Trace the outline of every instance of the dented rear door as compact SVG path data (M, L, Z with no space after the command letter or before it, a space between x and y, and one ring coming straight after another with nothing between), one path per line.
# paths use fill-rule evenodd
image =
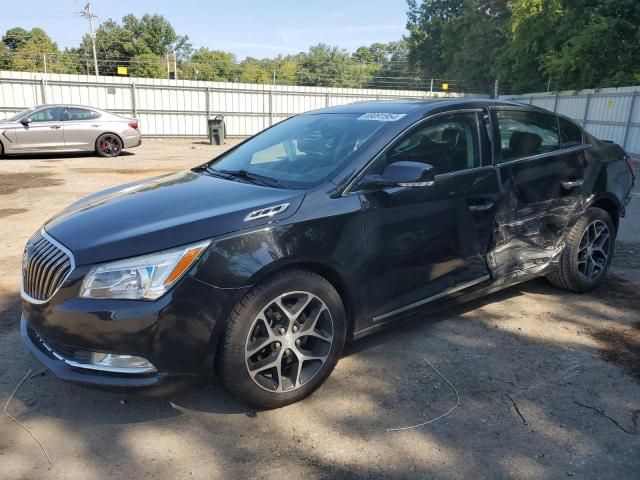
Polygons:
M583 211L585 202L583 194L584 172L586 162L582 146L562 144L560 140L557 116L550 113L509 107L498 108L493 112L494 136L497 151L496 160L502 193L502 197L496 215L493 236L493 244L487 258L493 277L498 280L519 276L537 275L553 266L558 261L564 245L564 234L573 219Z

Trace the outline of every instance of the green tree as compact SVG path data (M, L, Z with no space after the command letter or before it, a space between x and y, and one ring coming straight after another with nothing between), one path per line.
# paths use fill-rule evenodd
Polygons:
M9 50L4 43L0 43L0 69L5 70L9 69L11 66L11 58L10 60Z
M239 75L239 68L238 68L235 55L231 53L218 50L212 50L203 47L194 51L189 61L183 65L183 78L190 79L222 81L235 81Z
M60 53L56 44L48 36L45 31L39 28L33 28L28 34L28 40L16 50L11 59L11 63L12 69L20 71L39 72L44 72L45 55L48 55L47 64L47 71L55 73L65 73L65 68L61 63Z
M267 84L272 82L272 76L267 69L264 68L259 60L249 57L240 64L241 74L241 81L247 83Z
M442 78L445 74L447 61L442 50L443 36L448 25L464 11L464 0L422 0L419 4L417 0L408 0L407 27L409 34L407 38L409 50L409 59L413 65L421 71L424 77L435 77Z
M24 29L19 27L15 27L6 31L2 38L3 43L9 50L14 52L20 48L24 47L29 39L29 32Z
M166 77L166 72L162 57L159 56L152 53L145 53L134 56L129 63L129 75L133 77L158 78L162 78Z
M344 50L321 43L315 46L310 47L309 52L300 54L296 59L299 65L297 76L296 83L300 85L321 86L329 86L333 87L342 86L350 87L356 85L357 81L357 69L352 61L348 52Z

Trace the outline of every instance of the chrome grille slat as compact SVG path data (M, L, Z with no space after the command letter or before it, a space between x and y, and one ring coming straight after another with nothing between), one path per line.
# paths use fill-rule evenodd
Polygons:
M74 267L73 257L69 251L43 231L31 237L27 244L24 255L22 273L22 289L23 297L30 302L43 303L49 300L60 288Z
M56 248L51 244L46 244L38 250L37 250L33 257L33 271L31 275L31 281L33 290L37 297L39 297L38 286L38 279L40 275L41 271L41 266L43 258L47 255L47 253Z
M31 259L28 265L28 270L26 275L23 274L29 283L29 289L31 290L33 289L32 280L34 272L35 266L35 258ZM33 257L36 257L37 253L43 245L44 238L40 236L40 239L34 242L34 251L36 252Z
M55 263L50 270L50 274L47 280L48 289L45 295L47 297L51 297L55 291L56 286L58 281L62 278L68 273L69 261L64 253Z
M42 291L43 297L48 298L51 294L51 281L53 277L60 265L65 259L65 255L61 252L57 252L48 262L49 266L44 273L42 277L42 282L44 290Z
M51 247L44 251L38 260L37 275L35 279L35 292L37 292L39 298L44 298L44 293L43 291L44 287L44 279L46 275L48 270L48 266L50 262L52 257L59 251L53 244Z

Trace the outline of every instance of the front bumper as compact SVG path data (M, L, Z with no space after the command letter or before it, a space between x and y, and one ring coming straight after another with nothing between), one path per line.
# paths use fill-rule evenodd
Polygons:
M117 374L78 367L79 362L67 358L54 347L50 346L27 322L22 314L20 327L22 340L33 355L59 378L63 380L86 385L108 387L120 387L139 388L154 387L165 383L171 378L167 373L138 374Z
M103 300L76 298L79 277L61 290L46 304L36 304L23 300L21 327L22 338L28 349L60 379L93 386L138 388L158 386L172 380L194 378L213 373L213 361L218 340L230 311L244 293L245 289L218 289L186 275L169 293L155 301ZM89 352L97 352L137 356L146 359L155 366L156 371L137 373L97 370L87 365Z

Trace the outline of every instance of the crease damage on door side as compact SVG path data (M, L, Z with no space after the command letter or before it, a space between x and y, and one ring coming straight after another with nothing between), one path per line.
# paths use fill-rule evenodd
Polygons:
M590 199L582 195L557 198L525 204L516 185L512 183L506 194L504 202L498 207L492 233L492 241L486 257L493 279L499 283L537 276L552 269L559 261L565 245L565 237L567 232L585 211Z

